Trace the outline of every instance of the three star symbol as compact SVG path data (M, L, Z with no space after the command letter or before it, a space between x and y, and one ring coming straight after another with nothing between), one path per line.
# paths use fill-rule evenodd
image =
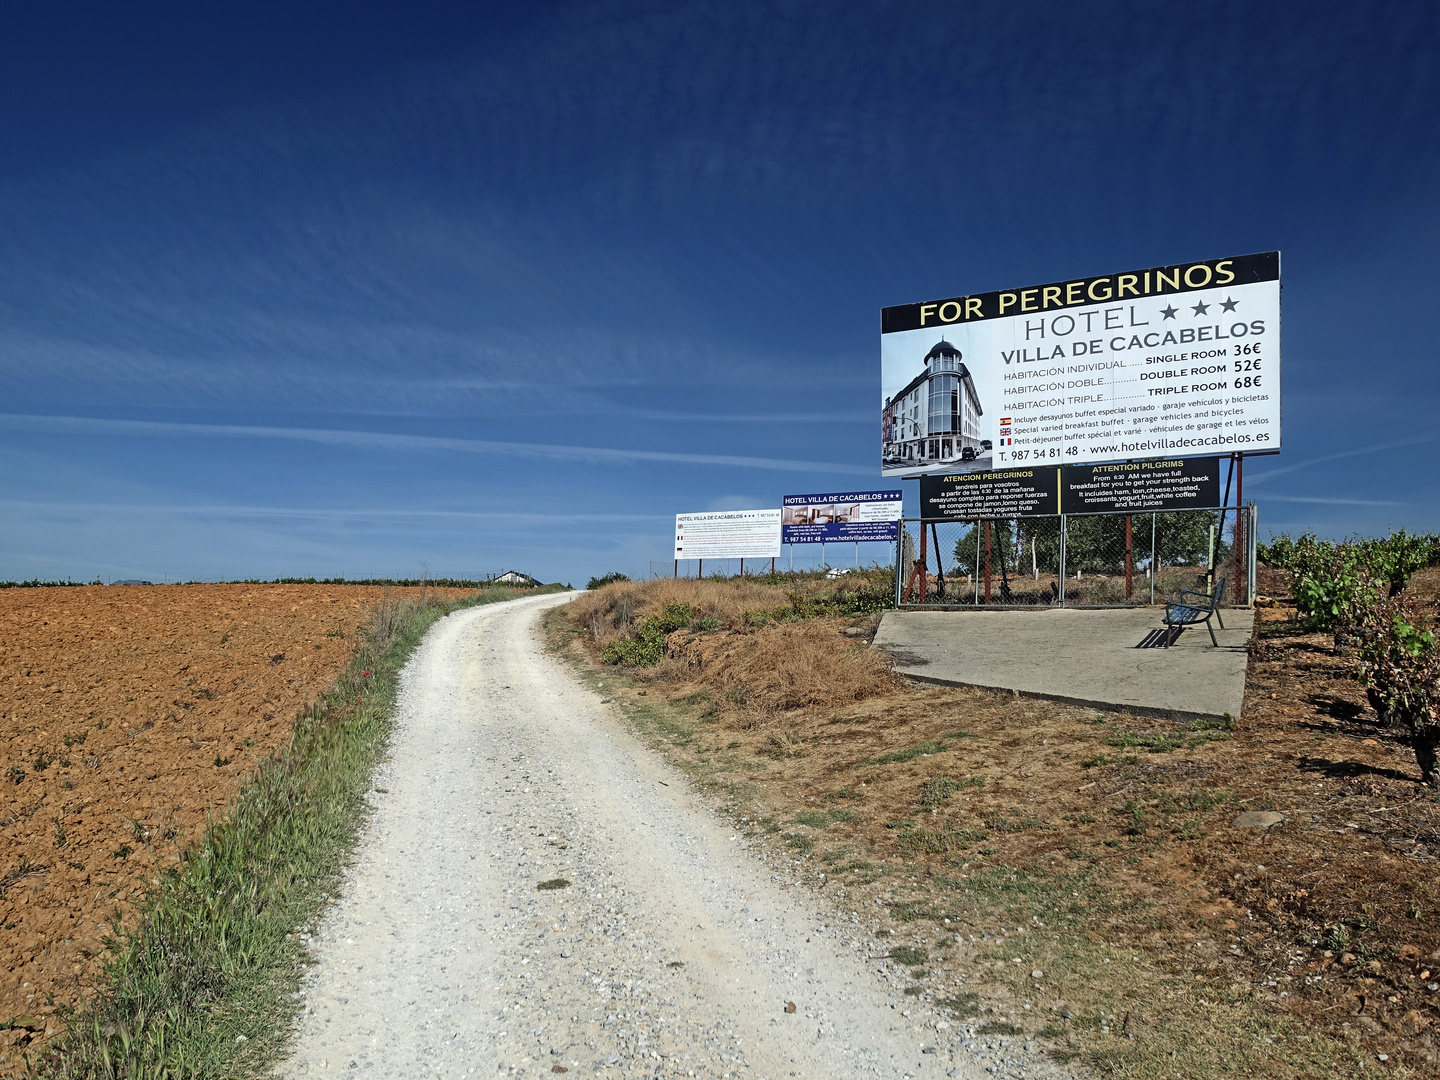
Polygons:
M1228 297L1221 305L1223 311L1230 312L1234 312L1238 303L1238 302Z
M1160 310L1165 319L1174 319L1177 309L1172 306L1168 306Z
M1209 305L1202 301L1193 306L1192 309L1197 316L1207 314Z

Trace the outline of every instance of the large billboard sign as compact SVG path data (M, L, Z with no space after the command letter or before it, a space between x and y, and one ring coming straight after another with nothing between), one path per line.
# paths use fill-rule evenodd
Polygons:
M877 491L827 493L787 496L783 499L782 540L785 544L866 541L895 541L903 511L903 490Z
M674 559L749 558L773 558L781 555L781 509L767 509L676 514Z
M882 309L882 475L892 477L979 472L1031 466L1278 450L1280 446L1280 261L1278 251L1119 273Z
M1219 506L1221 458L1202 458L1146 460L1126 463L1020 467L981 473L928 474L920 479L921 520L960 521L1080 514L1131 514L1214 508Z

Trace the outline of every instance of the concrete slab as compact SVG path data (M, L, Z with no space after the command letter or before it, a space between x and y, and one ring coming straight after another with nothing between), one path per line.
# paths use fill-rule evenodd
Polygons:
M1214 648L1204 626L1186 628L1169 649L1163 649L1162 608L1088 610L1071 608L1034 611L913 611L885 613L873 643L893 656L897 672L918 680L937 684L1009 689L1033 696L1098 708L1121 708L1140 713L1186 719L1203 716L1240 715L1254 611L1239 609L1221 611L1227 629L1214 625L1219 646Z

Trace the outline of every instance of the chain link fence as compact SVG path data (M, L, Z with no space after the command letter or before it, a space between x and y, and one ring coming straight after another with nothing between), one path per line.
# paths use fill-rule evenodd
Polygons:
M1128 515L1080 515L957 522L903 521L897 577L897 603L902 608L986 607L1108 607L1153 605L1179 601L1182 590L1208 590L1223 577L1225 606L1248 606L1254 588L1255 506L1246 506Z

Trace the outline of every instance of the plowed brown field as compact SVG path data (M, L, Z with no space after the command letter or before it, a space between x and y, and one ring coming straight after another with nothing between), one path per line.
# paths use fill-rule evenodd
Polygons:
M105 935L113 933L112 919L133 926L135 903L185 844L203 832L207 811L221 812L257 760L285 743L296 715L328 686L351 656L368 608L388 591L380 587L305 585L184 585L0 589L0 1074L17 1065L17 1050L56 1028L54 1013L87 997L102 971ZM419 589L392 589L392 596L416 594ZM448 598L466 590L432 590Z

